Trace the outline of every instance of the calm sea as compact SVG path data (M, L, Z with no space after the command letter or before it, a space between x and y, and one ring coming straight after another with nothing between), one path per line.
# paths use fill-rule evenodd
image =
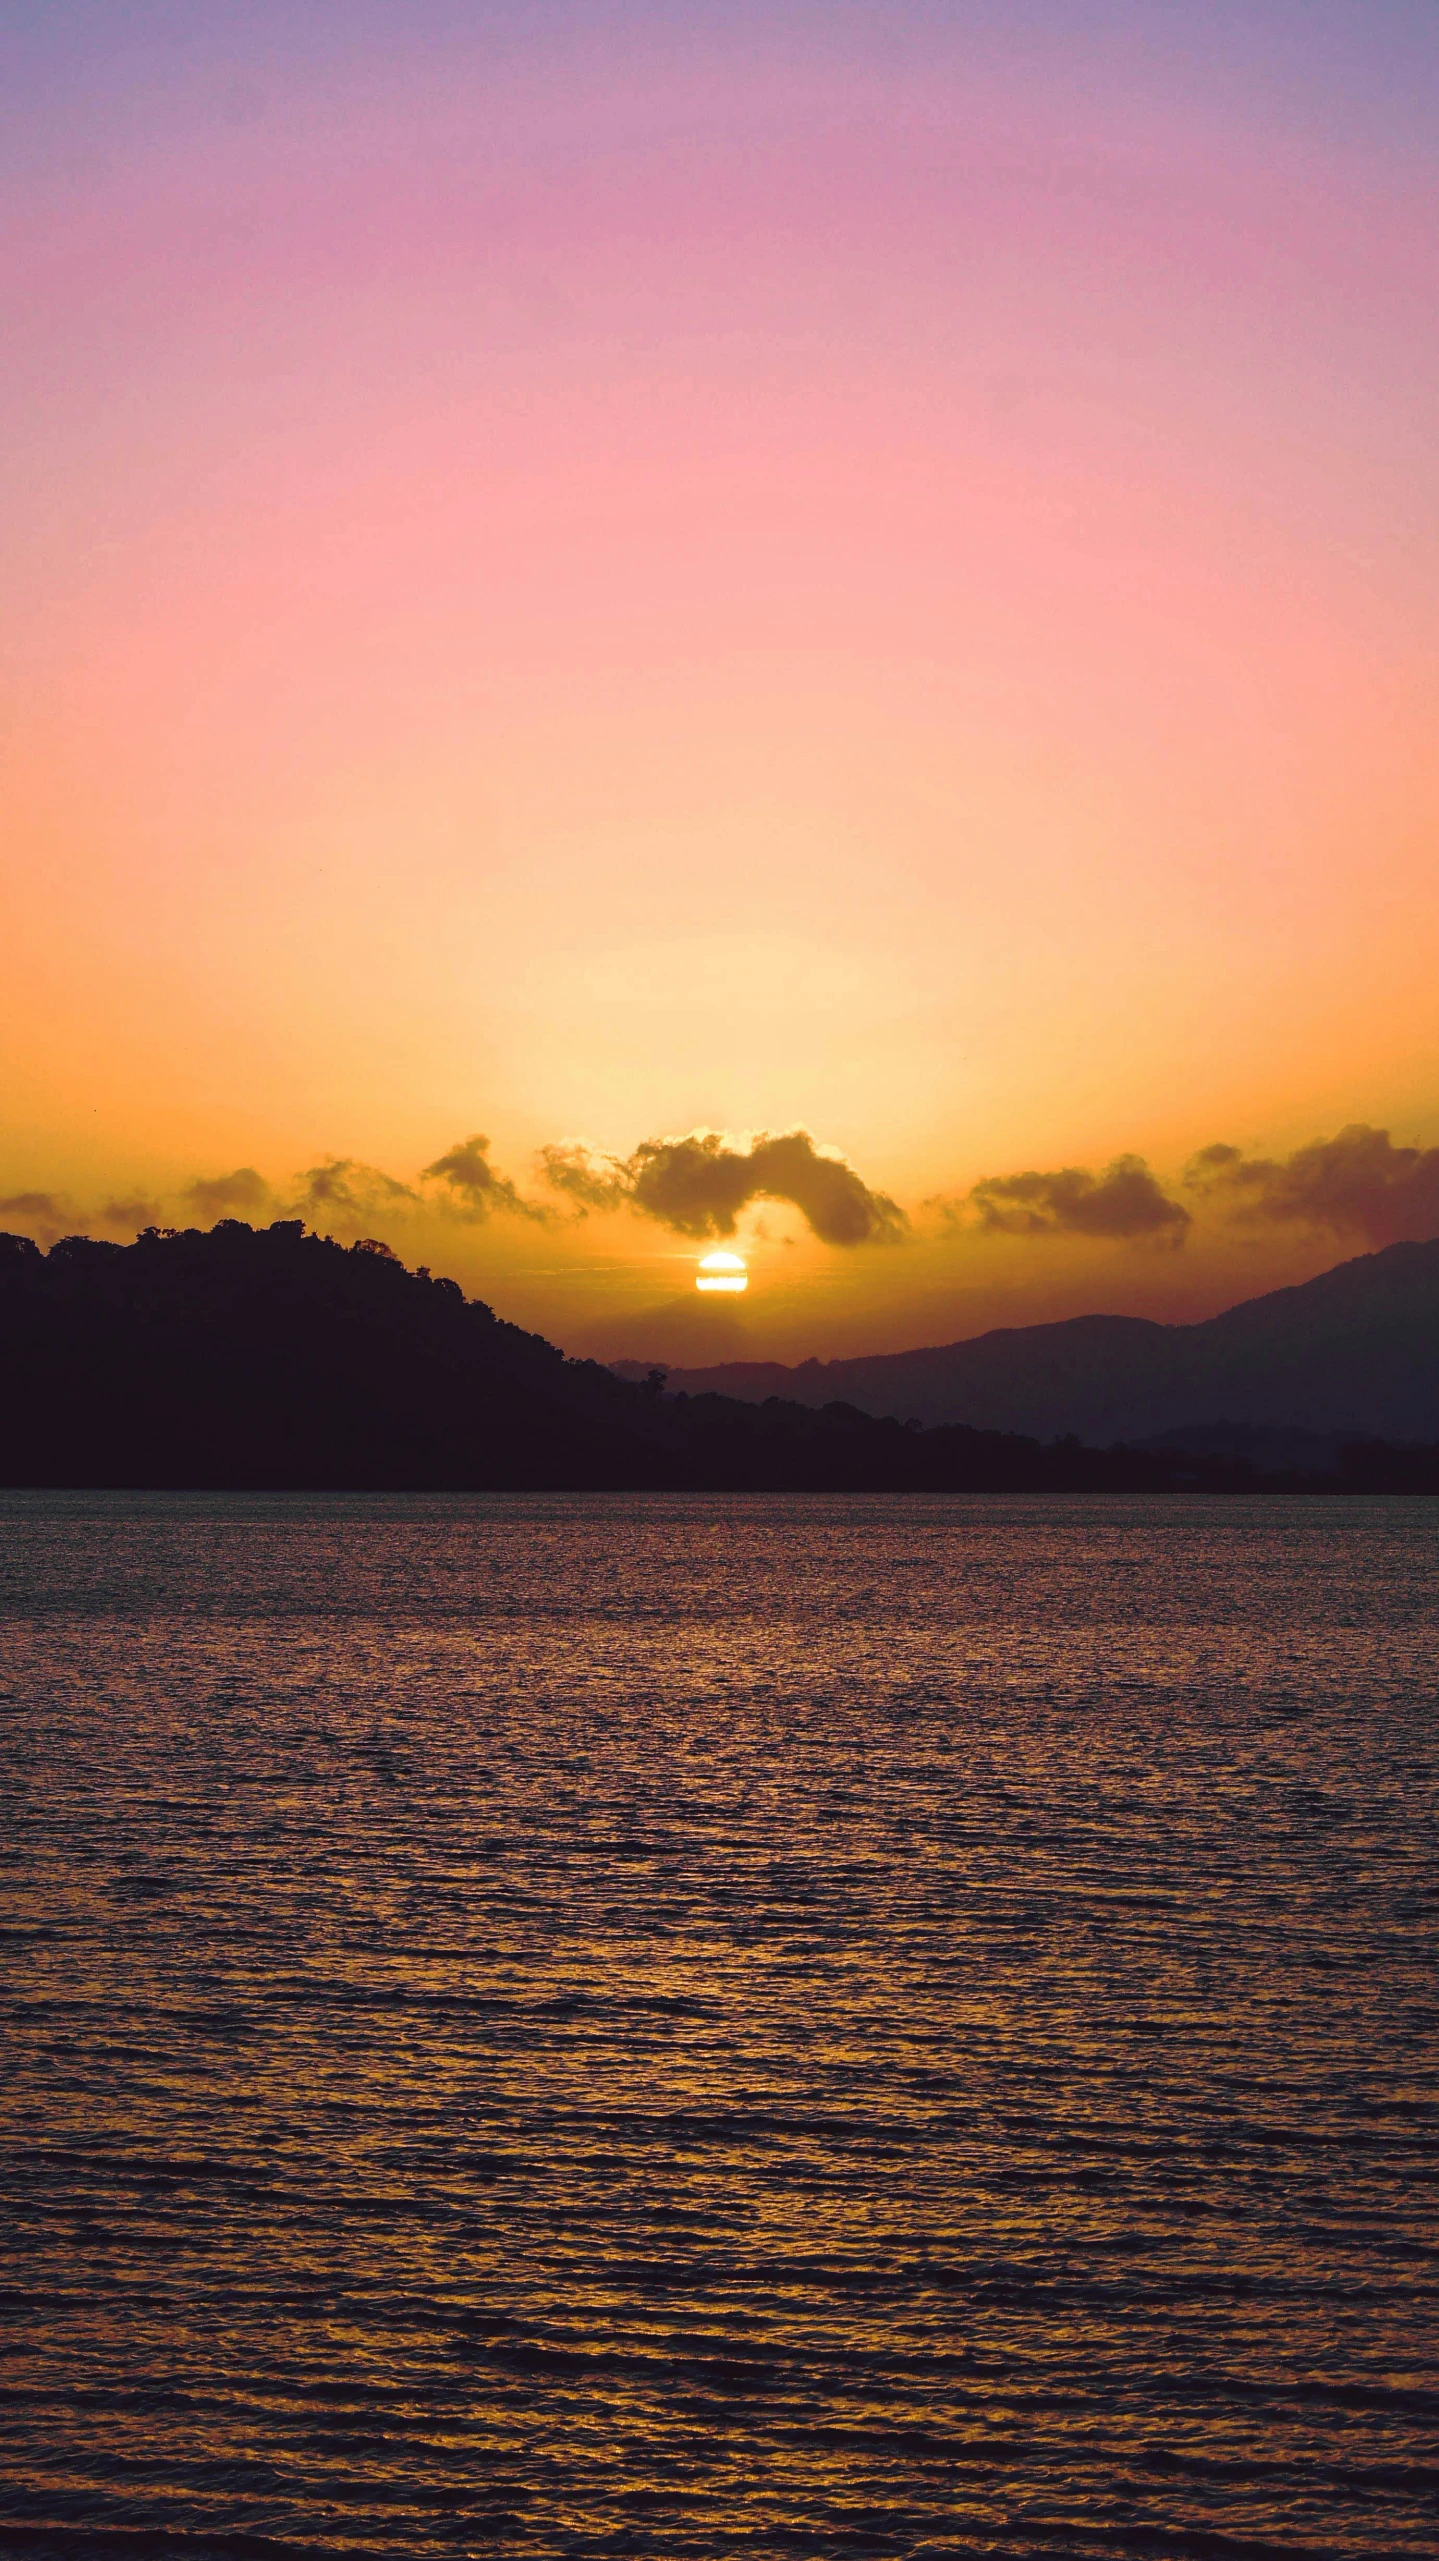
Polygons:
M1436 2547L1436 1724L1439 1503L947 1498L253 1498L0 1495L0 1670L5 1934L0 2542L15 2552L619 2555L1432 2554Z

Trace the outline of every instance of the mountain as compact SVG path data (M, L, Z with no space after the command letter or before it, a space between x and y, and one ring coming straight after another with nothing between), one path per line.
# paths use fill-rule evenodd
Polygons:
M1344 1437L1363 1434L1411 1441L1439 1437L1439 1244L1401 1243L1350 1261L1304 1284L1254 1298L1202 1323L1175 1326L1114 1314L991 1332L945 1346L796 1366L736 1362L668 1373L669 1390L761 1400L772 1395L819 1408L839 1398L870 1414L1048 1437L1070 1433L1101 1444L1146 1440L1199 1424L1221 1422Z
M344 1247L283 1220L261 1232L229 1219L208 1232L150 1230L129 1247L74 1236L42 1255L29 1239L0 1235L0 1485L233 1488L956 1491L1374 1490L1439 1491L1439 1448L1399 1450L1223 1425L1198 1447L1104 1450L959 1425L927 1429L863 1412L856 1404L662 1393L659 1373L632 1383L501 1320L451 1281L409 1271L381 1243Z
M1118 1457L1074 1448L1057 1454L1014 1436L914 1432L847 1407L662 1396L658 1377L632 1385L500 1319L451 1281L409 1271L380 1243L343 1247L284 1220L261 1232L229 1219L209 1231L149 1231L129 1247L72 1236L42 1255L30 1239L0 1235L0 1485L258 1488L655 1488L816 1490L1092 1487L1158 1489L1192 1475L1172 1454ZM1215 1482L1234 1473L1222 1457Z

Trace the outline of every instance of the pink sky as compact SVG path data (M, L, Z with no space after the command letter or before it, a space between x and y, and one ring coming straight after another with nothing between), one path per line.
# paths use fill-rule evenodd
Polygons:
M0 15L12 62L0 222L4 793L1 1194L60 1193L80 1224L116 1197L174 1205L191 1178L253 1164L276 1193L330 1154L405 1180L471 1129L523 1190L537 1147L580 1134L621 1157L655 1135L807 1127L911 1214L906 1248L824 1248L793 1209L766 1209L745 1318L759 1341L824 1350L1084 1303L1191 1309L1335 1258L1355 1241L1293 1223L1260 1237L1202 1215L1184 1249L935 1229L921 1203L991 1176L1143 1153L1165 1177L1219 1137L1280 1154L1356 1119L1435 1139L1436 194L1423 149L1439 36L1415 10L1269 12L1213 12L1207 59L1173 8L916 10L898 47L890 11L615 10L311 12L303 47L271 8L204 10L187 34L98 0L58 49L31 8ZM643 1318L685 1243L627 1210L583 1221L400 1222L395 1238L576 1345Z

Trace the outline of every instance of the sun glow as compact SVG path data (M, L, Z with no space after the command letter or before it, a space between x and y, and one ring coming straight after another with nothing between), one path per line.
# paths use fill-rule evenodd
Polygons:
M699 1292L717 1292L740 1293L746 1291L748 1276L743 1260L734 1253L720 1250L703 1257L697 1271L696 1287Z

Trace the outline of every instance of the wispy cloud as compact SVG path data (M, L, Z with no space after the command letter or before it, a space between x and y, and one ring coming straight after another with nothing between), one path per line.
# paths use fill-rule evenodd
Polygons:
M456 1144L423 1170L422 1180L442 1184L447 1207L469 1219L483 1219L498 1211L541 1220L546 1214L542 1206L526 1201L508 1178L498 1172L489 1161L489 1138L476 1132Z
M64 1194L40 1190L28 1190L0 1198L0 1218L13 1218L19 1221L23 1230L34 1235L37 1241L47 1247L61 1236L84 1222Z
M274 1196L269 1185L256 1169L250 1166L242 1166L227 1174L211 1177L196 1177L184 1190L180 1197L202 1215L214 1220L227 1216L244 1216L260 1212L272 1204Z
M622 1206L630 1198L630 1178L626 1162L603 1153L585 1140L567 1140L541 1148L536 1161L543 1180L572 1203L581 1216L589 1210L610 1210Z
M165 1216L161 1203L152 1198L138 1194L108 1199L100 1210L98 1223L121 1232L137 1233L145 1227L160 1224Z
M344 1226L363 1223L388 1213L420 1206L420 1196L413 1187L360 1160L331 1157L297 1177L300 1187L288 1204L290 1214L318 1224L325 1221Z

